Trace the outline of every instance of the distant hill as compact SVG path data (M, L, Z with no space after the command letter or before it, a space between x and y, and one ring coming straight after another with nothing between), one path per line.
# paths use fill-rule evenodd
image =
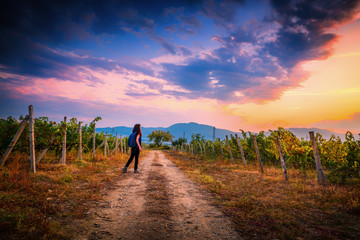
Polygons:
M147 142L147 136L154 130L158 130L169 131L176 139L185 136L190 141L192 134L201 134L206 139L213 140L213 126L212 126L191 122L189 123L178 123L166 128L160 127L154 128L156 127L142 127L143 141ZM95 132L107 132L115 136L117 131L118 135L127 136L132 132L132 127L118 126L120 127L116 127L110 128L111 127L101 128L97 128ZM226 135L234 134L237 132L228 131L230 130L220 129L215 128L215 137L217 138L224 139Z
M192 134L201 134L205 139L212 140L213 138L213 126L203 124L199 124L194 122L188 123L178 123L170 126L166 128L162 127L142 127L143 139L144 142L147 142L147 136L154 130L162 130L166 131L169 130L171 134L175 137L175 139L185 136L189 142ZM305 140L309 140L309 131L313 131L316 133L320 133L325 139L329 139L333 133L336 136L340 136L343 141L344 139L344 134L342 134L323 129L315 128L286 128L293 133L299 138L304 138ZM127 136L132 132L132 127L119 126L111 128L110 127L102 128L97 128L96 132L107 132L115 136L117 131L118 135ZM242 137L241 133L228 130L215 128L215 137L217 138L224 139L226 135L235 134L237 133L239 137ZM270 135L270 132L265 132L265 135Z

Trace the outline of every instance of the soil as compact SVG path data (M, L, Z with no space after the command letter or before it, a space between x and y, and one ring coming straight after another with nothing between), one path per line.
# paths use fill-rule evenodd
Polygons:
M126 174L126 178L117 182L112 190L107 192L103 200L99 202L90 211L87 218L81 221L81 229L84 229L76 239L86 239L90 240L103 239L241 239L231 222L221 211L211 204L211 195L198 187L195 183L191 182L161 151L151 151L146 157L140 158L139 173L135 174L131 167Z

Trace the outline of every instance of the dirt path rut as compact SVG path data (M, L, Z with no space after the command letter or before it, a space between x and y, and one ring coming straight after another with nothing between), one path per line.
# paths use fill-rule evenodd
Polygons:
M103 201L99 202L98 206L91 210L91 217L84 222L87 232L77 239L87 239L91 240L100 239L241 239L233 227L230 221L215 207L210 204L210 195L202 191L192 182L168 159L164 155L161 151L151 151L148 155L140 160L139 170L141 174L134 174L131 168L127 173L126 180L119 181L113 191L110 191Z

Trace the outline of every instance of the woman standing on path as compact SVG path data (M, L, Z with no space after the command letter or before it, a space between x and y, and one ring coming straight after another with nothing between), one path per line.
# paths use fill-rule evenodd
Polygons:
M135 124L132 132L135 133L135 146L131 148L131 154L129 159L125 166L122 170L125 174L127 171L127 169L133 160L134 156L135 158L134 173L139 173L137 170L138 164L138 160L141 149L142 151L141 144L141 138L142 134L141 129L141 125L139 124Z

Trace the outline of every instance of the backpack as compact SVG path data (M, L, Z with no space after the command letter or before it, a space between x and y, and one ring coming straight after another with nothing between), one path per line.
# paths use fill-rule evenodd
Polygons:
M128 146L131 147L136 147L136 132L134 132L130 134L128 138Z

